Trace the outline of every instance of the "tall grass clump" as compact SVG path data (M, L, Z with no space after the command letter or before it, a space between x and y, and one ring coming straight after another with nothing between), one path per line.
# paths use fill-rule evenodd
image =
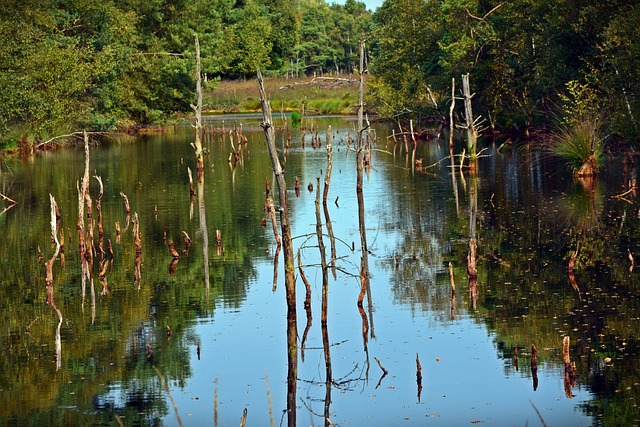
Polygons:
M598 174L605 161L604 148L604 139L601 135L600 105L599 98L596 92L586 84L575 81L571 81L566 84L567 93L559 95L563 102L563 116L556 132L552 134L550 145L550 152L564 160L569 165L576 176L594 176Z
M597 120L585 120L570 124L562 124L559 129L552 137L552 144L551 149L552 153L563 159L572 169L575 175L580 176L596 176L602 167L605 158L603 147L604 143L603 139L599 137L599 126Z

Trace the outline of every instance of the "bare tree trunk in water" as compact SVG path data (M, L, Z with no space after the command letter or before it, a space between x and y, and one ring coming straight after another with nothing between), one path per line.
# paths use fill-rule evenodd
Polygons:
M470 93L469 74L467 74L462 76L465 112L467 135L467 145L470 162L469 167L471 171L475 171L477 156L477 132L472 111L472 106L471 99L473 95Z
M199 40L197 34L194 34L196 55L196 81L197 105L190 104L192 108L195 112L196 116L195 130L196 128L196 138L194 146L196 157L196 170L199 172L204 170L203 151L201 139L202 135L202 97L201 74L200 49Z
M361 289L357 303L359 308L362 308L364 298L370 288L368 261L368 249L366 235L365 216L365 212L363 190L363 181L364 163L363 159L364 153L364 142L363 138L364 126L363 114L364 104L363 94L364 90L364 41L360 41L360 66L359 70L360 76L359 101L358 110L357 157L357 174L356 189L358 205L359 228L361 240L361 262L360 273ZM363 340L368 330L368 324L365 312L361 309L361 315L363 315Z
M336 268L335 261L337 257L335 238L333 231L327 204L328 194L332 170L332 146L330 138L330 126L327 135L327 141L326 145L327 155L327 169L325 175L323 194L323 208L325 220L325 223L330 240L331 248L331 264L334 281L336 278Z
M450 125L449 146L451 151L453 151L454 141L453 143L454 135L454 120L455 98L455 78L452 78L452 84L451 103L449 115Z
M287 321L288 363L288 396L287 400L288 420L288 425L292 427L296 426L296 402L297 380L297 328L296 305L295 274L295 263L289 219L286 185L276 146L270 105L265 94L261 72L258 69L257 74L263 117L263 121L261 125L264 130L267 144L278 188L280 219L285 268L285 282L287 306L288 310Z

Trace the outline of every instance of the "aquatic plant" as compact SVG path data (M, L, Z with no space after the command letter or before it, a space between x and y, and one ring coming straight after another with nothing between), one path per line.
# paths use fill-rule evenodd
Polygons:
M570 124L564 124L560 126L559 130L552 135L550 149L551 153L561 158L567 162L576 176L593 176L598 174L603 164L605 158L604 153L604 139L600 137L598 124L596 120L583 120Z
M604 140L601 136L600 129L600 98L594 89L588 85L575 81L569 81L566 85L566 93L559 94L563 104L563 110L564 116L551 139L551 152L563 159L571 166L576 176L593 176L597 175L604 161Z
M293 123L300 123L300 122L302 118L302 113L294 111L294 112L291 113L291 119Z

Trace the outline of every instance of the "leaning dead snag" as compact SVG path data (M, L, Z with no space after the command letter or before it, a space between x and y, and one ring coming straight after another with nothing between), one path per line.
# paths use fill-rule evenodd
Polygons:
M285 289L288 312L287 317L288 370L287 383L287 397L288 425L292 427L296 426L297 382L297 349L297 327L295 281L295 271L292 238L289 220L288 201L284 175L277 151L270 105L266 97L261 73L258 69L257 77L264 122L261 125L264 131L273 170L278 187L280 219L283 243L285 270Z
M327 151L327 169L325 175L323 193L323 209L325 220L325 224L330 241L331 249L331 263L333 276L335 281L337 276L335 263L337 256L335 238L327 204L328 194L332 170L332 145L330 141L330 126L327 135L327 143L326 147Z
M290 226L289 222L288 201L286 190L286 185L276 146L270 106L267 100L260 71L258 71L258 80L260 96L263 114L263 122L261 125L264 130L270 157L278 188L280 220L283 242L285 265L285 282L286 286L287 302L289 310L295 311L295 274L294 259Z

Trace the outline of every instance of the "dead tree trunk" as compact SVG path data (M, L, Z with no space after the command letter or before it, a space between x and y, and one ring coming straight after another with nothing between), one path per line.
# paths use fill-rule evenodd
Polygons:
M257 77L264 122L261 125L265 133L266 140L278 188L280 217L285 267L285 284L288 313L287 318L288 366L288 391L287 395L288 425L292 427L296 426L296 407L297 401L296 397L297 383L297 328L296 305L295 272L294 257L289 217L286 185L281 164L279 159L276 145L270 105L265 93L261 72L258 70Z
M196 139L194 145L196 157L196 168L198 172L202 172L204 170L203 151L201 139L202 135L202 97L201 76L200 49L199 40L197 34L194 34L196 55L196 81L197 105L190 104L193 110L194 110L196 115L195 119Z
M477 158L477 130L475 126L472 108L471 100L473 96L470 91L469 80L469 74L467 74L462 76L466 124L467 132L467 147L470 163L470 167L473 171Z
M451 104L449 114L450 125L449 146L451 151L453 151L453 147L454 143L453 144L454 134L454 120L455 98L455 78L452 78L452 89Z
M263 80L260 71L258 71L258 79L263 116L263 121L262 126L264 130L266 138L273 169L275 175L278 188L280 220L283 244L285 264L285 283L287 295L287 302L289 310L295 311L296 304L295 291L295 272L293 248L289 219L288 206L288 200L284 175L278 155L275 139L270 106L267 100L263 85Z
M363 134L364 130L363 113L363 109L364 103L363 99L364 85L364 57L363 53L364 49L364 42L360 41L360 83L358 113L357 156L357 170L356 191L358 199L359 215L359 225L361 241L361 251L362 249L360 276L361 280L361 293L358 299L358 304L362 306L362 301L368 288L368 278L369 274L368 263L368 252L364 214L363 180L364 164L363 158L364 154L364 145Z

